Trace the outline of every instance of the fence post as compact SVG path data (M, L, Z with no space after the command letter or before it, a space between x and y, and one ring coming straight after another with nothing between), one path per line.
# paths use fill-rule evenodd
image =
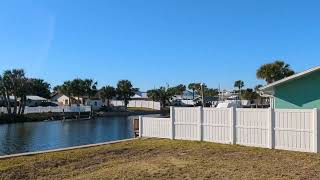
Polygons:
M142 138L143 136L143 129L142 122L143 124L142 120L143 122L143 117L141 116L139 116L139 137Z
M313 152L317 153L319 151L318 146L318 109L316 108L314 109L313 110L313 146L314 144L313 148Z
M269 118L268 120L269 124L268 127L269 125L268 130L268 148L273 149L274 147L274 121L275 121L274 117L275 119L274 114L274 110L272 107L268 109Z
M171 125L171 138L172 140L175 139L175 110L173 106L170 107L170 111Z
M198 120L197 124L198 126L198 140L201 141L202 141L202 129L203 115L203 107L201 106L199 106L198 111Z
M231 107L230 110L230 140L231 144L236 144L236 109L235 107Z

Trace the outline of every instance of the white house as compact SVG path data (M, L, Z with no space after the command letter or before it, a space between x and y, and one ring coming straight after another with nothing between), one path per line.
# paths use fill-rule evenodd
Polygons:
M52 102L56 102L60 105L61 105L65 106L70 105L70 98L67 96L63 94L56 94L52 96L51 99Z
M182 93L184 94L178 95L174 95L172 98L171 104L175 106L191 106L195 105L195 103L194 99L201 97L195 92L195 94L193 94L193 92L187 90Z
M32 95L28 96L26 96L27 101L26 102L26 106L32 107L41 106L43 103L48 102L48 99L38 96Z
M136 92L134 96L131 97L131 99L138 100L144 100L148 99L147 92L143 92L137 91L139 92Z
M185 91L184 91L182 95L177 95L173 96L173 100L192 100L200 96L195 92L194 96L193 97L193 92L192 92L188 90L187 90Z
M85 105L87 106L91 106L93 110L97 110L101 109L101 108L104 104L101 99L97 98L91 98L93 99L88 99L85 101Z

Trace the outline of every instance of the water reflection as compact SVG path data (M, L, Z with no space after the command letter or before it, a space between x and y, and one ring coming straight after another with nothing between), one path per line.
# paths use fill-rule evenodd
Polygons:
M74 146L88 144L110 141L131 138L134 136L132 118L122 117L110 117L106 118L98 118L94 120L82 120L64 121L66 122L58 121L25 123L23 123L0 125L0 155L13 154L18 153L52 149Z

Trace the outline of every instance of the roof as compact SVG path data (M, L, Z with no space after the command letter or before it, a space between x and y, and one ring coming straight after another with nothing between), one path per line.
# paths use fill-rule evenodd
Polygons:
M31 95L32 96L27 96L28 101L29 100L40 101L47 101L47 99L43 98L43 97Z
M265 91L266 91L275 86L277 86L286 82L294 80L300 78L304 76L320 70L320 66L316 66L316 67L309 69L300 73L298 73L288 77L275 82L267 85L261 88L260 89L260 90Z

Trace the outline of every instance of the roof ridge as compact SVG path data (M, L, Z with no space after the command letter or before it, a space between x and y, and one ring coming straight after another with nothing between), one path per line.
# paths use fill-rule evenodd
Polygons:
M298 78L304 75L306 75L316 71L320 70L320 65L316 66L312 68L310 68L304 71L300 72L288 77L282 79L267 85L261 88L260 89L260 90L264 90L271 87L284 83L284 82Z

